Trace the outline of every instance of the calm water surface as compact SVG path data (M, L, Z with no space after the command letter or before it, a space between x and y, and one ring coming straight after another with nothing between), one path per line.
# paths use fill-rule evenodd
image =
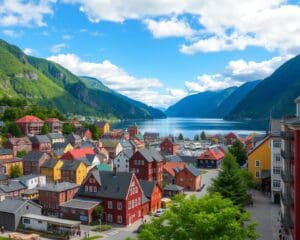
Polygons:
M195 134L199 134L203 131L210 134L225 134L232 131L237 133L241 135L246 135L254 132L261 133L265 132L268 128L268 123L261 121L226 121L222 119L214 119L192 118L168 118L166 119L142 120L129 120L118 122L112 124L112 128L117 128L124 129L131 125L135 123L139 126L141 132L159 132L161 136L166 136L171 134L177 136L180 132L186 137L193 138Z

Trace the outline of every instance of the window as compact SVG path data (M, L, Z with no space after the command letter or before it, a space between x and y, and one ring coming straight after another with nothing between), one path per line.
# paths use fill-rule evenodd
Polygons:
M77 213L76 212L76 211L72 209L71 212L73 214Z
M112 201L108 201L108 208L111 209L113 208L112 203Z
M280 180L273 180L273 187L276 188L280 188L281 182Z
M117 208L118 210L122 210L122 202L117 202Z
M85 187L85 192L88 192L89 189L87 185Z
M89 186L89 192L93 192L93 186Z
M108 222L112 222L113 221L113 217L112 214L107 214L107 220Z
M281 148L281 140L279 139L274 139L273 142L273 147L276 148Z
M257 171L256 170L255 175L256 178L260 178L260 173L261 172Z
M94 192L97 192L97 186L94 186Z
M122 222L122 216L118 215L117 217L117 221L120 225Z
M259 160L255 160L255 167L259 167L260 165L260 161Z
M26 218L24 218L23 221L24 224L30 224L30 219Z
M128 210L132 209L131 208L131 201L128 201Z
M41 224L44 223L40 220L38 220L38 224Z
M280 174L281 172L281 167L275 166L273 168L273 174Z
M281 161L281 157L279 153L275 153L273 156L273 157L276 162L280 162Z

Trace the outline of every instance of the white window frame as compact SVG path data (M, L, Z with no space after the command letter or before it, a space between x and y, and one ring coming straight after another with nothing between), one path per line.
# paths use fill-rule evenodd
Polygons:
M117 208L118 210L122 210L122 206L123 206L122 202L119 202L118 200L117 204Z
M255 167L260 167L260 160L255 160Z
M108 209L113 209L113 205L112 201L108 201L107 204L108 205Z
M121 215L118 215L117 218L117 222L118 224L122 224L123 223L123 219Z

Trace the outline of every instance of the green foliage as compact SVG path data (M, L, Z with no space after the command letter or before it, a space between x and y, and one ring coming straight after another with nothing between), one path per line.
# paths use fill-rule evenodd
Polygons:
M200 136L201 140L207 140L207 139L206 135L204 131L202 131Z
M182 133L179 133L178 138L178 140L184 140L184 137Z
M85 240L94 240L99 239L104 237L100 235L94 235L96 236L93 236L89 237L83 239Z
M85 123L84 126L86 128L90 130L91 131L93 140L99 140L100 132L99 128L98 128L93 124L89 124Z
M256 183L254 177L251 172L250 172L246 169L241 169L241 173L246 184L248 189L251 189L256 187Z
M199 135L197 134L195 134L194 139L194 141L199 141L200 139Z
M104 212L104 208L103 207L99 205L100 206L96 206L93 213L95 217L97 220L101 218L101 217Z
M27 152L24 150L19 151L17 152L17 156L18 158L22 158L27 155Z
M11 178L15 178L19 177L23 175L21 167L19 165L15 165L11 167L11 176L10 176Z
M107 225L103 224L103 225L95 227L94 229L93 227L93 231L100 232L107 231L111 229L112 227L109 225Z
M243 206L247 201L247 184L243 176L240 168L235 158L231 153L227 153L223 160L220 168L221 168L220 172L217 178L213 179L213 182L209 190L210 194L219 193L224 197L229 199L236 205Z
M250 214L241 210L238 206L234 206L232 202L228 199L224 199L219 195L206 196L200 199L193 196L189 198L178 195L174 199L169 210L160 217L152 220L151 223L145 225L142 231L138 236L138 240L167 240L171 239L176 240L188 240L192 239L203 240L253 240L258 238L255 232L255 224L250 222Z
M44 124L41 131L41 134L45 135L49 133L49 128L48 124Z
M239 165L242 166L246 163L248 157L247 156L247 152L245 146L238 140L236 140L229 149L229 151L236 159Z
M62 128L62 132L65 136L66 135L73 133L76 129L77 128L73 125L75 124L65 123L64 123Z
M22 135L22 133L20 128L15 122L11 122L7 124L7 133L9 133L16 137L21 137Z
M27 106L27 101L25 99L17 98L12 98L7 96L3 96L5 97L0 98L0 106L4 106L17 107L22 107Z

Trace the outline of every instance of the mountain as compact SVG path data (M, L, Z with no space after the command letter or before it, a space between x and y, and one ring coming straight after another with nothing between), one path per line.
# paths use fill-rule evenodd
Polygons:
M255 80L257 81L252 81L244 83L244 84L239 87L220 104L213 112L211 117L213 117L222 118L226 116L238 105L240 101L242 101L244 97L256 87L261 81L262 80Z
M126 118L131 119L138 118L145 119L166 117L160 110L154 109L143 104L126 97L111 93L108 88L99 82L94 88L86 85L86 83L66 69L56 63L39 58L28 56L22 52L19 48L0 39L0 97L5 95L13 97L25 98L29 103L34 104L56 107L61 111L65 113L71 113L107 117Z
M248 119L268 119L271 113L272 117L279 118L286 115L295 115L295 106L294 99L300 95L300 55L299 55L291 59L278 68L273 74L262 81L250 92L245 97L225 118L231 120Z
M106 86L99 80L98 79L84 76L79 78L85 83L88 88L106 92L112 95L113 97L118 98L129 103L142 110L146 113L150 115L154 118L166 118L166 115L159 109L154 108L143 103L139 101L132 99L117 92L111 89Z
M238 88L236 87L231 87L226 89L217 91L208 91L188 96L184 98L175 104L169 107L165 112L168 117L206 117L212 117L214 114L214 112L220 105L226 99Z

